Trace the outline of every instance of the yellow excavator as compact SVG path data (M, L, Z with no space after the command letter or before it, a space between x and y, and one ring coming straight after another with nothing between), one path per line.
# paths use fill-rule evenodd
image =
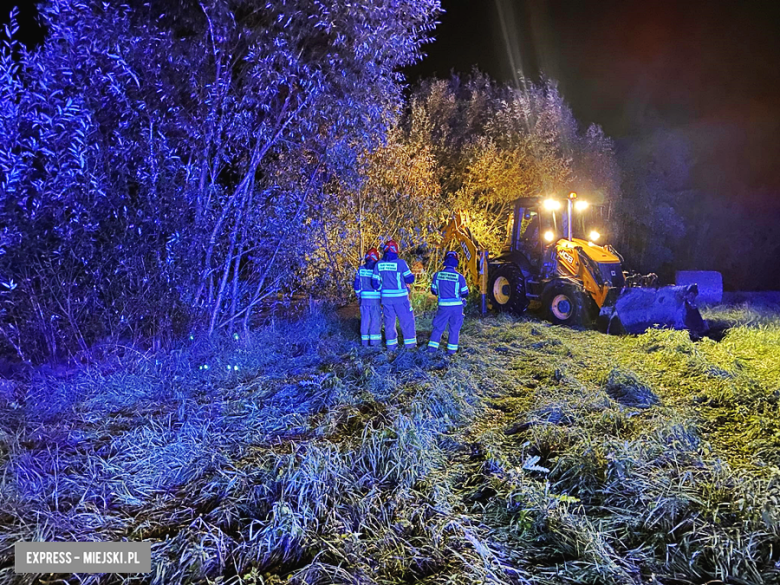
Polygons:
M469 229L469 214L464 211L457 211L444 228L441 246L446 249L458 246L463 250L462 262L468 279L480 288L482 313L486 313L488 305L495 310L521 314L528 308L542 310L547 318L555 324L591 326L600 321L608 332L639 332L656 325L677 328L700 329L703 322L694 303L697 287L658 287L656 275L631 274L623 269L623 258L612 246L599 244L602 235L593 227L594 214L589 204L573 192L562 198L525 197L515 200L508 216L506 243L498 256L490 258L488 251L480 245Z

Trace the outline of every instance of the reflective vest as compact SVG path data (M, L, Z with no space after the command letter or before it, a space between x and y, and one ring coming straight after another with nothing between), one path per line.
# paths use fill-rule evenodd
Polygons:
M436 272L432 280L431 289L432 293L438 295L438 306L459 306L463 305L463 300L467 297L469 292L465 278L453 267L448 267L441 271Z
M380 291L382 300L388 299L408 297L408 290L406 285L414 282L414 276L405 261L396 257L390 258L386 257L376 263L373 271L372 280L374 289Z
M362 301L365 300L374 299L378 301L380 298L380 292L374 289L372 278L374 273L373 269L375 264L374 262L370 267L368 263L359 268L356 274L354 282L354 289L358 298Z

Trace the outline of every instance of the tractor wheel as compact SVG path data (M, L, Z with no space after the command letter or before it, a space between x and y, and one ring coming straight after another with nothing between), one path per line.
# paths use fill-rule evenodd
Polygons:
M591 324L590 313L588 304L589 300L582 291L572 284L560 282L554 282L547 285L542 293L541 300L548 319L555 324L571 326L587 326Z
M494 308L502 312L511 312L519 315L523 313L528 305L525 286L525 280L519 268L511 263L498 267L490 277L488 284L488 293L489 299Z

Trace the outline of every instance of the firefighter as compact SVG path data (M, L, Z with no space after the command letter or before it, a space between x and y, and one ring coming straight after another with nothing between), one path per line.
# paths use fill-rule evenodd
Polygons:
M354 282L354 288L360 302L361 325L360 323L361 341L363 346L373 346L381 344L381 317L380 292L374 289L372 279L374 266L379 259L379 254L376 248L372 248L366 252L364 265L358 269Z
M456 251L448 251L444 259L444 269L435 273L431 285L431 292L438 297L438 307L437 312L433 320L431 337L428 346L428 350L434 352L438 350L441 338L446 328L449 328L447 351L449 355L455 354L458 348L459 334L464 318L464 305L469 292L464 276L457 271L459 257Z
M399 321L403 337L403 344L405 348L415 348L417 344L414 315L409 300L408 286L414 282L415 278L405 261L398 258L399 246L394 240L389 240L384 247L383 259L375 264L372 278L373 288L381 292L381 301L384 317L386 343L389 350L397 349L398 345L396 326L396 317Z

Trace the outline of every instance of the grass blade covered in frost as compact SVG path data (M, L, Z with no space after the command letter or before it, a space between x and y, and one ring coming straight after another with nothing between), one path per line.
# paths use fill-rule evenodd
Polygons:
M103 363L58 377L37 374L0 396L0 582L34 582L12 573L12 545L19 540L150 540L153 544L153 572L147 575L81 575L82 583L514 583L766 583L780 580L780 473L778 469L780 381L780 322L774 309L745 306L704 312L728 326L723 340L692 343L684 332L658 331L624 338L553 326L527 318L467 319L456 358L416 350L389 357L383 350L357 348L356 322L311 315L302 322L275 325L246 337L193 340L166 354L117 353ZM430 317L417 319L424 340Z

